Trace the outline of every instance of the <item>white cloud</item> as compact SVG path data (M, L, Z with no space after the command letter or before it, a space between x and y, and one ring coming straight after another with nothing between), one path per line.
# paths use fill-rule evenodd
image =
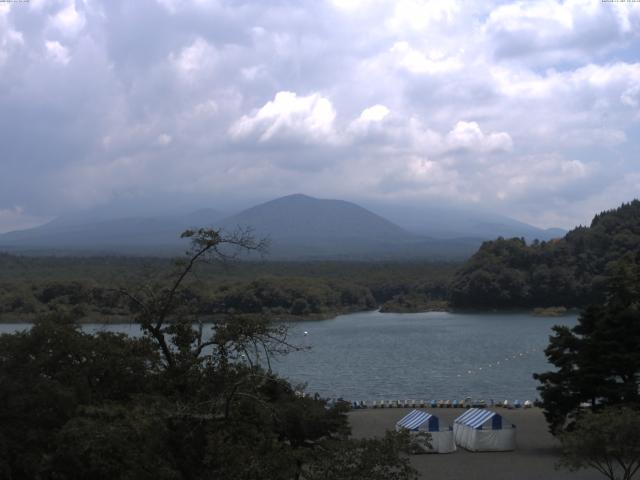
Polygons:
M511 151L513 143L509 134L505 132L495 132L485 135L476 122L458 121L455 126L447 135L446 140L447 144L450 149L462 149L480 152Z
M13 28L9 18L10 8L10 4L0 4L0 68L5 61L6 61L10 54L24 45L24 37L21 32Z
M83 13L78 11L74 0L69 0L67 4L54 15L50 19L50 24L62 34L68 37L76 37L84 27L86 23L86 19Z
M188 81L194 80L198 73L210 69L213 65L217 57L216 50L207 41L200 37L198 37L188 46L181 49L178 54L171 53L170 60L183 78Z
M595 2L588 0L541 0L539 1L518 1L500 5L491 12L484 26L485 33L493 41L494 53L499 57L510 58L527 57L529 62L538 64L583 62L588 60L590 56L604 52L633 39L635 27L640 26L640 9L637 4L623 4Z
M179 192L227 198L248 191L264 198L293 190L337 197L403 198L410 202L441 201L477 202L511 215L552 220L551 210L561 208L574 215L607 203L599 192L610 191L620 178L637 175L638 125L640 118L640 4L610 4L589 0L493 1L359 0L232 2L174 1L128 2L126 10L114 3L79 0L32 0L28 6L0 5L0 116L7 127L0 134L6 168L0 178L0 209L22 204L30 212L99 202L130 191ZM632 184L626 183L624 194L633 195Z
M434 74L451 72L463 68L463 64L459 59L451 57L445 57L439 50L433 50L427 55L411 47L408 43L403 41L395 43L391 48L390 51L395 57L398 65L406 69L412 73L421 74Z
M49 58L56 62L60 63L64 65L69 64L70 60L69 50L65 47L58 41L46 41L45 46Z
M362 111L358 119L360 121L364 123L377 122L381 122L389 115L390 111L386 106L380 104L376 104L375 106L369 107Z
M230 129L231 136L236 139L257 135L259 142L266 142L280 138L296 139L307 142L333 143L336 139L334 129L334 122L336 113L330 100L317 93L306 96L297 96L294 92L282 91L276 94L274 98L252 114L244 116L234 123Z
M392 14L387 23L390 28L397 32L403 32L407 29L422 31L428 28L433 24L452 23L460 13L461 6L457 0L450 0L445 2L437 0L397 0Z
M385 105L377 104L363 110L357 118L350 122L348 127L348 131L356 135L365 135L374 132L379 133L385 120L389 118L390 111Z
M170 144L172 141L172 137L165 133L161 133L157 138L157 143L162 146L166 146Z

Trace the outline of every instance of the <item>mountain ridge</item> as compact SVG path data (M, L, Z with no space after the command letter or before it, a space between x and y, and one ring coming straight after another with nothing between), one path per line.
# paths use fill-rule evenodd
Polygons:
M171 255L181 253L188 243L179 237L181 232L188 228L206 226L232 231L239 227L252 228L256 236L271 238L271 247L268 258L277 259L408 259L412 258L459 259L469 257L487 236L469 234L453 238L424 235L404 228L388 218L353 202L336 199L321 199L297 193L264 202L227 216L210 209L202 209L184 214L148 217L140 216L117 218L105 218L103 214L93 218L90 212L81 215L58 218L42 226L0 235L0 247L13 252L48 251L75 251L141 255Z

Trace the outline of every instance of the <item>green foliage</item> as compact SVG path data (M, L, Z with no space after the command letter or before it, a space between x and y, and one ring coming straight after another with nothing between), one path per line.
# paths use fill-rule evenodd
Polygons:
M337 281L324 281L313 279L270 278L256 280L246 283L241 283L217 293L211 301L213 310L217 312L234 313L256 313L269 314L282 317L301 316L312 314L326 314L371 309L376 306L376 302L369 290L364 287Z
M450 308L448 302L444 300L433 300L428 296L422 295L418 293L409 293L407 294L398 294L383 304L380 310L384 312L412 313L430 311L446 311Z
M338 314L371 309L388 302L384 311L404 311L398 298L411 298L416 310L447 298L449 281L458 265L446 263L402 262L391 263L359 262L234 262L228 267L204 264L199 266L198 276L186 279L180 302L189 303L192 312L211 316L238 313L248 313L289 319L302 318L321 318ZM119 292L120 287L132 291L138 286L151 288L169 278L175 270L175 265L166 259L126 257L22 257L0 254L0 321L33 321L38 315L74 308L81 322L126 322L137 313L136 306Z
M619 262L610 280L605 303L589 307L581 314L578 324L571 329L567 327L554 327L554 333L545 352L550 363L556 366L558 370L533 375L542 384L539 388L545 411L552 433L557 433L568 427L580 412L579 405L587 401L595 409L610 405L628 404L640 405L639 387L640 383L640 309L640 266L626 258Z
M242 327L221 328L210 353L197 362L179 363L168 369L149 339L135 339L108 333L89 335L59 320L39 322L28 332L0 336L0 472L12 479L121 479L252 478L292 479L307 469L315 471L331 456L331 464L350 451L364 472L400 470L391 477L373 476L368 478L411 478L409 468L395 455L400 450L391 443L349 441L345 404L328 409L323 400L299 396L288 383L261 368L253 357L251 365L233 360L269 328L267 324L259 326L252 319Z
M136 480L178 479L182 477L172 463L171 458L166 456L166 447L169 443L172 434L163 418L162 413L147 407L123 405L119 404L108 405L82 408L58 432L50 470L55 477L80 480L88 478L99 480L108 480L116 478Z
M410 465L406 455L410 450L410 443L407 431L402 434L392 432L387 432L384 438L378 439L363 439L355 441L336 443L327 447L326 451L307 467L303 477L307 480L388 480L417 479L416 473Z
M350 441L344 402L329 408L324 399L304 397L287 382L277 377L269 367L270 358L297 348L287 343L286 326L261 315L226 315L206 329L193 329L193 321L199 319L198 303L190 293L187 280L206 257L226 258L228 246L250 249L260 245L249 236L223 237L217 231L201 230L184 232L194 243L188 258L162 280L131 291L122 290L145 334L140 340L113 333L85 334L72 322L78 312L49 314L27 331L0 337L0 473L11 480L44 479L235 479L268 478L274 480L318 478L315 472L326 471L326 463L343 465L335 478L389 478L403 480L416 477L402 454L401 443L393 436L377 441ZM46 298L70 297L76 294L77 289L53 288ZM331 290L317 293L331 296ZM300 299L297 290L291 298Z
M590 467L595 469L611 480L631 480L640 468L640 413L637 409L609 407L596 414L588 413L580 417L572 431L563 433L560 437L562 445L562 458L559 465L573 471Z
M157 355L147 340L128 339L125 335L103 333L93 336L82 333L74 325L66 323L59 317L56 322L46 321L35 324L30 331L0 336L0 435L9 453L10 468L13 478L37 478L40 472L49 468L47 461L59 430L76 415L81 406L113 401L127 402L147 389L150 381L149 373L154 371Z
M509 308L562 306L569 307L581 307L604 300L604 283L616 261L630 254L637 259L640 254L640 200L635 200L614 210L595 215L590 227L578 227L567 234L564 238L547 242L536 241L528 246L523 239L500 239L484 243L479 250L457 273L451 284L450 298L454 306L465 308Z

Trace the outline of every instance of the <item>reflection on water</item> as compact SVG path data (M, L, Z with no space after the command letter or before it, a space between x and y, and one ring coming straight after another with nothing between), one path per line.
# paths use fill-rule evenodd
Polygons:
M574 325L577 317L544 318L523 314L463 314L441 313L404 314L367 312L341 316L331 320L298 322L292 325L290 338L293 343L311 348L281 358L272 364L274 369L295 383L306 383L308 393L318 392L321 396L354 399L462 399L468 395L476 399L524 400L537 398L536 385L531 374L549 369L543 352L554 324ZM93 332L100 330L123 332L133 336L141 334L138 325L85 325L83 329ZM0 324L0 332L10 332L29 327L24 325Z

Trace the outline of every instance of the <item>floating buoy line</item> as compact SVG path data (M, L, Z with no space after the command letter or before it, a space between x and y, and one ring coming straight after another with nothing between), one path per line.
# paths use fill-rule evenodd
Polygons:
M484 370L493 369L501 367L508 364L508 362L512 362L521 359L525 358L533 354L543 351L543 349L537 348L532 348L527 350L519 352L512 353L499 360L474 368L468 369L465 372L456 374L457 377L461 377L467 375L471 375L479 373Z

